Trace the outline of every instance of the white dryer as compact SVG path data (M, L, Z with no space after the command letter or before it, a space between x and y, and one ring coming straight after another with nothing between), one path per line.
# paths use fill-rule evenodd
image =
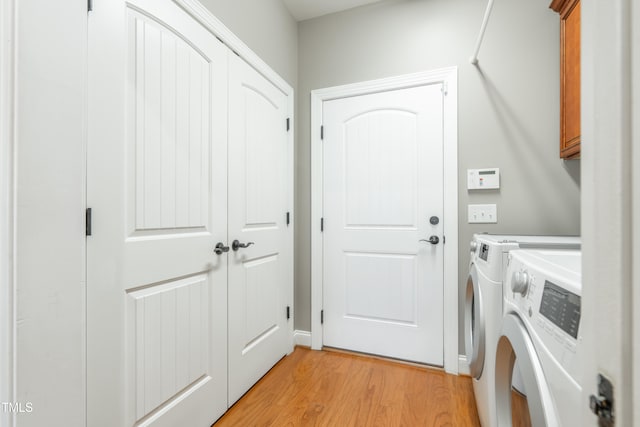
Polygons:
M581 314L581 252L574 250L516 250L509 253L509 263L504 282L505 314L496 352L495 385L497 427L513 426L512 421L535 426L577 426L576 416L581 412L581 388L578 381L578 375L582 366L580 318ZM517 362L526 391L526 397L513 391L512 383L514 366ZM513 404L520 401L517 410Z
M485 427L497 426L496 405L494 393L495 363L495 351L503 319L503 279L509 251L522 248L580 248L580 237L504 235L475 234L471 244L471 254L465 300L465 315L464 324L465 352L473 382L474 392L481 425Z

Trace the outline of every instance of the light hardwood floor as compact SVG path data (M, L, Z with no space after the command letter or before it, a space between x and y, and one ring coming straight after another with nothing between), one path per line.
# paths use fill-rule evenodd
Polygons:
M237 426L340 426L379 426L383 427L400 426L412 427L423 426L479 426L471 379L467 377L449 375L437 370L407 365L370 357L326 351L314 351L299 347L290 355L284 358L216 423L214 427Z

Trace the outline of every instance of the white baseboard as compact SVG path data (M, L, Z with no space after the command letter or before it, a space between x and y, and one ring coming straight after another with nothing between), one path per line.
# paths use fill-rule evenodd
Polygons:
M469 365L468 364L467 360L466 355L459 355L458 369L458 373L461 375L470 375Z
M311 347L311 333L308 331L295 330L294 333L294 345L298 345L307 347Z

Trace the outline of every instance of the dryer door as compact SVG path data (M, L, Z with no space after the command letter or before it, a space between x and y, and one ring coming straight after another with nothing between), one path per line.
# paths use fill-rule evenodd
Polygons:
M554 427L559 425L551 393L533 343L525 326L516 314L510 313L504 317L501 336L498 342L496 358L496 373L495 390L498 427L508 427L520 425ZM523 384L526 391L526 396L516 391L512 384L516 360L518 365Z
M485 355L485 323L484 310L481 291L479 286L477 270L475 264L471 264L469 276L467 283L465 302L465 316L464 323L465 345L465 351L470 370L470 375L474 378L479 379L483 371Z

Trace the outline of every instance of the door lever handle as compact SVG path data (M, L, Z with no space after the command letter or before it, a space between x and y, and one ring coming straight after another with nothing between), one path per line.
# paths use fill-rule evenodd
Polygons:
M225 246L222 242L218 242L220 243L217 243L214 249L214 251L217 255L221 255L224 253L229 252L229 246Z
M252 245L254 245L254 242L242 243L237 239L232 242L232 246L233 251L236 251L241 248L247 248Z
M438 244L440 240L438 236L433 235L431 236L430 236L428 240L426 239L421 239L418 241L423 242L430 243L434 245Z

